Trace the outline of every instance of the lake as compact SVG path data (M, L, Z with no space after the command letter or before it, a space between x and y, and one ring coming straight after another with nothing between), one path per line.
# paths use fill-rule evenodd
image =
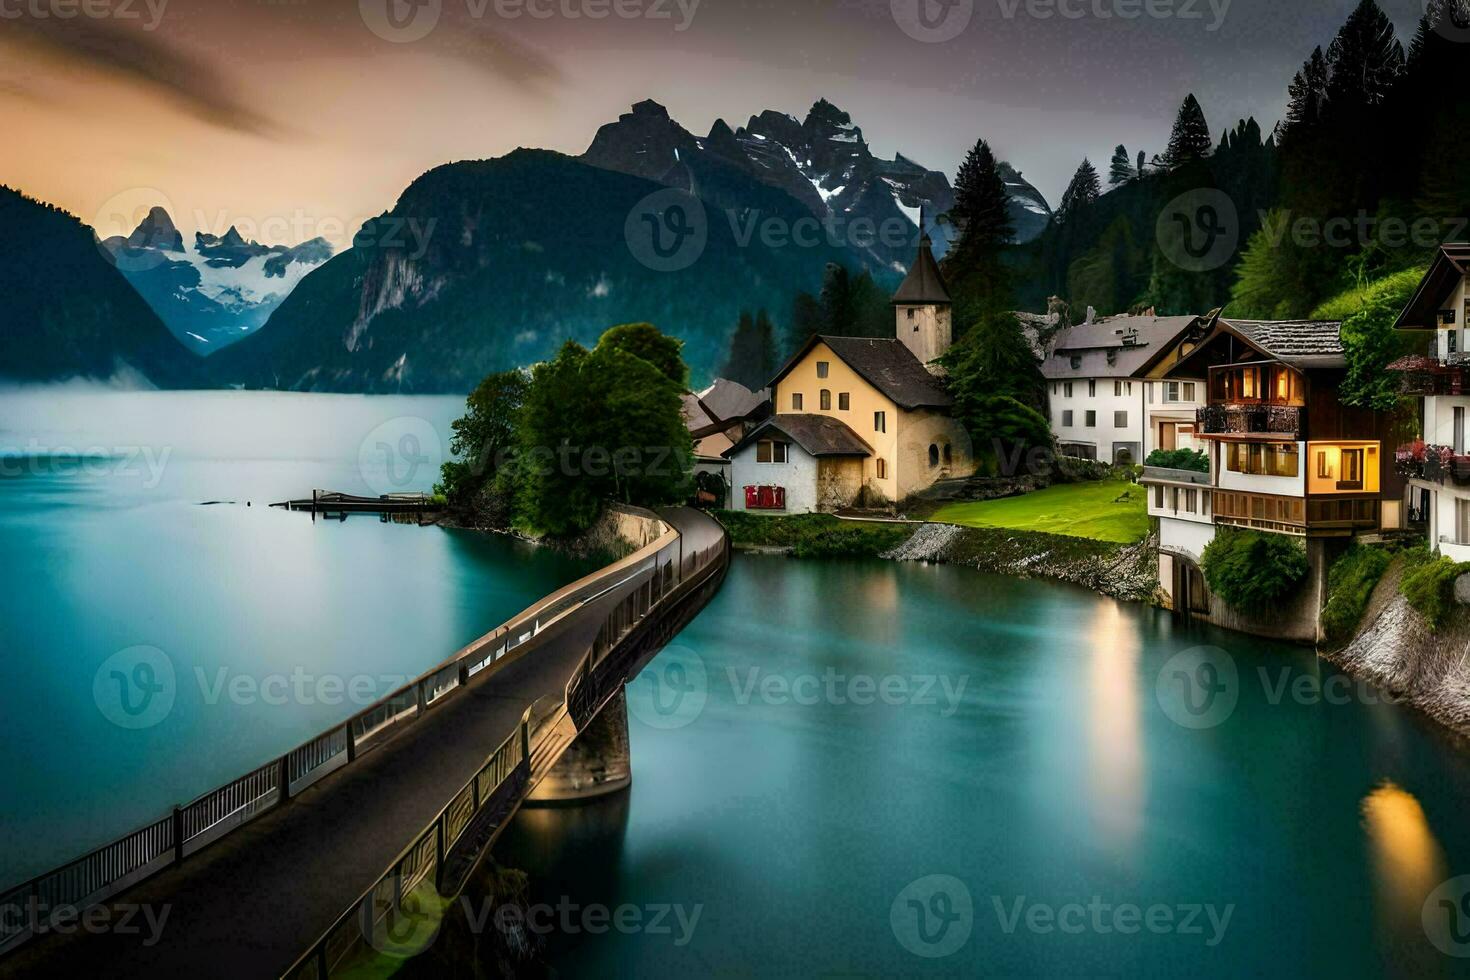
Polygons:
M271 502L308 496L314 488L369 494L432 489L462 398L349 397L255 393L129 393L66 385L0 392L0 613L7 694L0 724L0 809L7 845L0 849L0 883L17 882L72 858L268 761L364 708L595 564L485 534L381 523L369 515L338 523L268 508Z
M633 782L626 795L576 810L523 810L496 848L498 862L530 873L532 904L543 909L545 957L564 976L1082 976L1464 976L1466 964L1431 947L1420 920L1427 899L1444 880L1470 872L1470 764L1430 722L1322 665L1310 651L1178 622L1166 614L1051 583L1010 580L953 567L737 557L721 595L629 689ZM1210 704L1174 683L1199 676L1222 691Z

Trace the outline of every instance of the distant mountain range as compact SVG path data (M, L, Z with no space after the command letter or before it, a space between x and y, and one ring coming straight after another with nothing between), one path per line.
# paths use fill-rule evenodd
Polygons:
M155 206L129 237L113 236L102 241L122 275L134 286L180 342L198 354L208 355L244 338L262 326L295 286L310 272L332 256L332 245L319 237L295 246L268 246L245 240L233 226L222 237L197 232L192 249L185 248L182 236L165 210Z
M73 216L0 185L0 249L7 258L0 265L0 377L11 380L48 381L76 378L107 379L134 372L161 387L193 387L203 383L202 361L179 344L158 317L99 249L92 230Z
M161 385L199 377L211 385L341 392L467 393L485 374L546 359L568 339L591 345L609 325L646 320L682 339L697 382L712 377L722 365L741 312L765 308L777 324L788 325L799 293L817 293L832 262L871 272L880 289L893 289L908 268L922 223L943 255L954 230L943 216L955 203L949 179L902 156L878 159L848 115L824 99L802 119L766 110L736 130L718 120L706 137L694 137L651 100L601 128L581 158L536 149L438 167L411 183L391 210L364 225L350 249L336 256L321 238L291 248L249 242L232 227L223 237L199 233L189 249L167 211L155 207L131 234L88 243L89 256L108 270L81 281L42 275L37 281L57 290L52 306L84 309L94 280L107 298L126 282L151 306L130 306L139 338L161 323L186 348L170 359L136 338L119 345L93 328L90 374L117 358L132 362ZM662 222L691 205L701 234L699 251L674 270L633 244L643 222ZM1045 198L1007 167L1015 225L1027 237L1050 218ZM72 250L80 223L66 215L68 241L45 246ZM813 238L791 241L793 230L821 223L826 228ZM50 315L44 329L63 333L71 319ZM209 355L202 376L189 352Z

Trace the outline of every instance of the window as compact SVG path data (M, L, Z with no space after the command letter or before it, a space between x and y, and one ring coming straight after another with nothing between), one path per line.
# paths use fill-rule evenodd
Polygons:
M1052 394L1055 398L1059 393L1059 385L1053 381L1052 388Z
M1096 380L1088 380L1088 397L1096 397Z
M940 451L937 444L931 444L929 448L929 462L931 467L938 467L940 460Z
M832 402L831 391L826 389L822 389L819 394L819 405L821 411L832 411Z
M877 478L881 480L887 479L887 469L886 460L882 458L878 458L876 461L876 468Z
M943 462L946 467L952 465L953 459L952 447L950 444L946 444L943 448Z
M1161 484L1154 487L1154 505L1156 509L1163 509L1164 505L1164 488Z
M1073 396L1074 391L1072 382L1068 382L1064 384L1064 396L1068 398L1074 397Z
M817 372L817 378L824 379L829 376L830 362L818 361L816 366Z
M1341 454L1342 475L1337 485L1339 490L1357 490L1363 488L1364 460L1364 449L1344 449Z
M803 397L802 393L792 393L791 400L792 410L798 412L802 411L803 407Z
M907 308L906 313L907 319L911 320L915 320L916 310L913 308Z
M1114 393L1115 397L1121 397L1123 394L1123 382L1114 380Z
M850 393L839 393L838 400L838 407L840 411L850 411Z
M1325 479L1331 478L1332 474L1326 451L1319 451L1317 454L1317 474L1318 478Z
M1195 384L1193 383L1187 382L1183 384L1183 396L1185 401L1189 401L1191 402L1195 400Z
M1074 426L1074 412L1071 410L1064 410L1062 413L1062 425L1067 427Z
M1190 513L1196 513L1196 505L1197 491L1193 489L1187 489L1183 491L1183 506L1186 511Z
M1082 363L1082 359L1080 355L1071 355L1069 362L1071 370L1075 371L1080 370Z
M1180 509L1180 491L1178 487L1170 487L1170 509L1176 512Z
M1148 404L1154 404L1154 391L1155 385L1151 383L1146 383L1145 386Z
M1452 433L1452 449L1455 455L1465 455L1465 408L1461 406L1453 407L1452 420L1453 424Z
M1128 424L1128 415L1127 411L1116 411L1114 414L1114 428L1126 428Z
M1096 411L1092 410L1085 411L1085 425L1088 427L1096 427Z
M787 444L778 441L762 440L757 443L757 463L787 463Z
M1227 469L1242 474L1287 477L1299 476L1299 447L1294 444L1279 444L1231 443L1228 448L1226 463Z
M882 411L874 412L874 432L886 433L886 413Z
M1453 329L1446 332L1447 348L1447 353L1452 354L1457 353L1457 331Z

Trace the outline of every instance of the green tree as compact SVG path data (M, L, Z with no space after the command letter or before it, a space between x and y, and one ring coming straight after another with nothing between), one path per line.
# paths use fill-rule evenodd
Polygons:
M1395 323L1417 289L1417 283L1404 276L1393 276L1380 280L1382 288L1365 287L1363 308L1345 317L1341 329L1341 337L1348 365L1347 373L1339 388L1339 396L1344 403L1389 412L1399 408L1404 398L1400 390L1400 377L1385 368L1395 360L1416 351L1423 343L1394 329Z
M634 323L613 327L599 339L599 347L605 346L623 350L651 364L682 389L688 382L688 369L682 357L683 341L664 334L650 323Z
M1037 357L1016 316L1008 311L989 315L973 327L941 360L948 373L950 392L958 403L977 403L985 397L1001 396L1013 399L1027 408L1039 410L1045 406L1046 386ZM985 434L980 430L971 430L977 440Z
M1313 129L1321 122L1327 100L1328 66L1322 48L1318 46L1303 66L1296 74L1288 88L1288 108L1281 131L1287 134Z
M459 509L475 507L484 489L493 482L515 444L517 419L529 386L529 375L519 370L493 374L485 378L467 398L467 414L452 423L451 458L441 468L441 483L435 490L444 495L452 507Z
M1292 319L1306 316L1324 291L1320 275L1310 256L1292 242L1288 228L1292 219L1290 212L1277 209L1264 216L1262 227L1251 236L1236 270L1236 281L1232 290L1229 308L1230 315L1245 318L1270 319Z
M958 326L966 327L991 314L1010 311L1014 305L1010 276L1002 255L1004 248L1015 236L1009 213L1009 198L995 158L988 144L982 138L970 151L960 169L956 181L956 203L950 213L961 231L961 237L945 258L943 266L954 302L954 315Z
M1326 93L1327 109L1342 121L1359 121L1354 118L1359 110L1384 103L1404 68L1405 56L1402 46L1396 37L1393 22L1373 0L1361 0L1327 50L1326 59L1329 76Z
M762 308L754 316L748 311L742 311L735 333L732 337L730 350L724 367L721 372L722 376L754 390L762 389L771 379L777 369L774 328L766 311Z
M1261 611L1294 594L1308 574L1309 564L1305 551L1294 539L1285 535L1222 527L1202 552L1202 569L1210 589L1233 607L1250 611Z
M1210 155L1214 144L1201 105L1192 93L1187 95L1178 112L1164 157L1165 166L1172 171L1193 161L1204 159Z
M1056 220L1060 223L1066 223L1073 220L1087 208L1096 202L1101 192L1099 175L1088 159L1084 158L1065 191L1056 213Z
M1110 163L1109 176L1109 185L1115 187L1130 182L1138 176L1138 172L1134 167L1127 149L1124 145L1120 144L1116 148Z

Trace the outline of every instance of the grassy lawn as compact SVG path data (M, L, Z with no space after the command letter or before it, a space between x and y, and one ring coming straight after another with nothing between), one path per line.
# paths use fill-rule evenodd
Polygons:
M1120 480L1059 485L1025 495L989 501L946 504L930 516L931 521L965 526L1025 530L1128 544L1141 540L1147 535L1146 489Z

